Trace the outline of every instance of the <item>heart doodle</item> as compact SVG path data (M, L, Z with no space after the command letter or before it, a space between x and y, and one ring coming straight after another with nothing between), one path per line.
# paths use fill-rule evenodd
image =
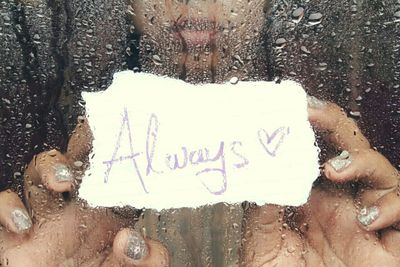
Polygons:
M264 148L264 149L270 156L275 157L276 153L280 146L283 142L287 134L289 134L289 127L281 127L277 129L270 135L268 133L265 129L260 129L258 132L258 137L260 142ZM273 142L278 136L279 138L277 142Z

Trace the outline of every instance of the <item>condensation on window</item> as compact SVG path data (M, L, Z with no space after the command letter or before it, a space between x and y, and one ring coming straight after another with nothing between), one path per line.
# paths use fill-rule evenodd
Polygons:
M333 145L331 140L342 140L340 129L352 124L359 126L353 136L364 135L372 150L381 153L383 163L393 168L388 176L395 177L400 167L400 0L273 0L269 1L245 0L214 1L138 0L67 0L61 1L23 0L0 1L0 177L0 190L12 189L28 204L30 196L41 196L37 206L28 208L33 223L37 229L47 229L38 237L57 235L50 222L69 218L65 210L75 205L78 216L71 227L84 236L78 245L91 251L91 234L101 236L102 245L95 248L96 254L82 255L73 250L67 258L63 253L67 250L62 242L43 242L42 246L52 245L51 251L63 251L60 261L53 255L48 266L79 266L87 260L111 251L113 235L121 227L134 227L142 235L161 242L168 252L171 266L275 266L303 264L307 266L367 266L371 263L392 266L399 262L399 252L384 249L391 246L385 237L394 222L384 231L369 232L362 230L355 220L359 218L366 223L376 220L377 210L363 208L363 197L382 196L384 190L369 180L367 184L362 179L371 172L346 183L333 183L321 175L315 183L308 203L301 207L257 206L249 202L167 210L136 210L132 207L93 211L73 195L58 194L54 203L42 184L28 194L27 189L31 184L25 182L27 166L38 153L55 149L63 153L67 152L69 138L74 131L77 121L85 112L85 105L80 96L81 91L103 91L110 85L114 72L128 69L173 77L192 83L222 83L234 80L253 81L266 80L279 82L286 79L298 81L308 93L326 103L335 103L348 118L325 130L315 129L318 143L321 149L320 165L339 154L345 161L362 151L358 147L343 155L344 146ZM104 238L95 224L103 222L110 212L118 218L119 224L108 228ZM4 229L0 227L0 258L9 255L4 265L14 259L6 251L15 244L2 239ZM79 170L85 163L75 159L71 164ZM34 247L28 253L43 253L41 249ZM333 132L335 136L325 139Z

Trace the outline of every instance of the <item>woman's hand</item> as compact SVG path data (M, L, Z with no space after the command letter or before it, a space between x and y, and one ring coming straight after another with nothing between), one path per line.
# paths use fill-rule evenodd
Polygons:
M140 234L133 230L134 218L133 214L129 219L124 219L105 208L91 208L76 198L76 191L90 151L91 137L90 130L85 119L81 118L69 142L66 155L54 150L42 153L34 157L25 172L25 206L17 194L8 190L0 193L0 224L4 227L0 227L0 265L13 267L65 266L168 266L168 251L158 242L142 238Z
M383 155L371 148L369 142L361 132L354 121L346 116L345 112L336 105L309 97L309 119L313 126L326 133L326 138L342 153L323 164L323 173L326 179L321 183L314 187L308 201L304 206L296 208L287 208L271 205L249 208L246 212L244 226L241 262L243 266L400 266L400 233L397 229L397 224L400 220L399 172Z

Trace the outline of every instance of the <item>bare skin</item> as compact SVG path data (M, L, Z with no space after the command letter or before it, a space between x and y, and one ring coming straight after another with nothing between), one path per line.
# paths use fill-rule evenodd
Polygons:
M380 263L386 266L400 266L400 251L397 244L400 240L400 232L394 227L400 218L400 203L398 195L399 173L382 155L369 147L369 143L352 120L348 118L335 104L328 103L321 109L309 108L309 119L314 126L329 132L328 138L341 149L349 151L353 159L349 166L338 172L334 169L329 160L324 166L324 175L328 179L312 190L309 200L304 206L285 212L285 208L272 205L247 209L243 232L243 240L241 258L241 266L375 266ZM163 246L158 242L146 240L149 254L139 261L134 261L127 256L127 240L132 232L128 227L130 222L116 217L113 213L104 209L86 209L83 204L76 200L65 202L58 192L73 192L75 182L57 182L54 176L47 171L54 169L55 165L62 163L79 172L75 163L80 155L84 155L90 143L86 123L77 126L83 133L76 132L71 139L69 149L66 155L53 151L42 153L28 167L26 178L26 193L30 192L31 197L26 197L28 206L34 215L32 228L20 231L13 222L11 214L15 209L24 210L24 205L16 194L9 191L0 193L0 203L2 207L0 221L6 228L0 231L2 244L0 253L5 266L26 266L27 262L32 266L56 266L60 264L78 264L78 266L167 266L168 254ZM368 226L362 225L358 219L360 208L378 206L380 215ZM347 183L352 181L363 185L356 195ZM53 204L43 205L46 201Z
M400 199L398 195L399 173L381 154L374 150L353 121L335 104L326 103L318 108L309 107L309 119L313 126L328 133L326 138L340 150L346 150L352 157L351 163L340 171L334 169L332 160L323 165L324 181L313 189L308 202L302 207L289 209L272 205L247 209L243 232L243 240L241 256L241 266L400 266L400 251L398 247L400 235L395 226L400 220ZM160 243L146 239L147 254L136 260L128 257L128 237L136 234L130 229L132 222L114 216L112 212L102 209L87 209L74 195L76 181L57 182L54 174L55 166L61 163L74 171L74 178L78 177L82 167L76 162L84 162L90 147L90 135L83 121L71 139L66 155L54 151L46 152L37 156L31 163L26 171L25 203L15 194L8 191L0 193L0 223L5 227L0 232L0 257L4 266L168 266L168 253ZM177 78L185 70L187 80L224 81L232 76L245 77L244 73L219 71L218 66L230 65L219 50L196 55L196 45L206 48L211 43L218 43L218 39L211 35L208 40L195 31L183 34L180 39L195 46L179 51L177 69L159 63L153 72L157 73L159 69L174 70ZM135 24L145 34L149 29L190 16L206 16L207 21L218 20L221 25L229 14L221 1L208 1L181 3L153 0L166 10L166 16L160 19L160 24L150 24L141 17L144 2L136 1L137 18ZM367 227L359 222L360 208L377 206L378 214ZM17 209L30 214L32 226L19 228L12 219L13 212ZM71 192L72 199L66 201L61 192ZM358 185L357 191L351 186L350 181ZM254 63L248 62L250 72ZM151 7L152 1L146 1ZM162 61L165 55L159 55ZM245 31L238 35L242 37Z
M308 203L301 207L284 212L286 208L269 205L248 209L244 220L241 265L248 266L373 266L380 264L387 266L395 266L400 265L399 251L395 245L399 238L399 232L392 227L400 220L400 199L398 195L399 173L381 154L371 148L369 143L353 120L347 117L344 111L333 103L320 103L317 99L309 109L309 119L313 126L323 132L327 132L327 141L335 146L338 151L345 151L352 160L350 164L338 172L332 166L338 159L332 159L323 165L323 181L312 190ZM245 54L244 50L249 49L243 41L243 36L249 36L251 40L257 40L249 46L259 46L259 31L251 31L262 26L262 21L256 18L264 15L260 10L268 5L268 1L249 1L244 8L229 1L164 1L136 1L134 4L137 11L136 24L144 35L154 36L165 25L174 25L180 21L193 21L191 27L181 27L179 38L167 26L164 31L172 36L163 43L163 47L175 47L172 43L189 44L189 49L179 46L176 53L181 56L186 54L186 70L207 69L207 76L213 76L212 68L217 65L222 69L226 66L231 66L232 62L222 56L224 48L221 44L234 45L235 36L240 36L239 56ZM229 40L225 39L224 31L209 35L208 42L204 42L204 28L209 29L198 24L199 16L201 21L208 21L225 28L234 27L234 32ZM245 70L258 71L243 64L242 72L229 71L216 76L215 82L224 82L233 75L246 80ZM200 54L196 49L190 50L190 44L202 47L206 43L211 46L215 42L218 47L207 54L207 44ZM152 5L159 7L157 20L149 24L146 18L152 17ZM163 74L157 67L153 67L150 62L147 71ZM368 226L361 224L360 220L366 224L368 215L375 220ZM360 217L363 207L370 208L370 213ZM194 55L198 55L203 61L196 61ZM168 57L168 52L159 55ZM257 65L257 62L250 62L249 65ZM357 190L350 184L358 185ZM249 18L250 10L254 11ZM203 77L200 81L208 80Z
M70 140L67 153L63 155L55 150L41 153L34 158L27 168L25 175L25 206L17 194L10 191L0 192L0 223L5 227L0 229L0 262L5 266L124 266L168 266L168 253L161 243L147 239L143 239L133 228L133 218L124 219L117 215L109 209L101 208L96 209L87 207L85 203L75 197L80 175L84 167L80 162L84 162L90 150L91 138L90 130L85 120L81 120ZM60 169L62 172L60 181Z
M330 103L321 109L309 108L309 120L315 127L330 132L326 137L340 149L349 151L353 160L348 166L337 172L332 166L332 159L323 165L324 181L313 189L306 205L285 212L285 207L269 205L251 208L247 211L243 233L243 238L241 261L242 266L400 266L400 250L398 246L400 239L400 233L397 229L396 225L400 220L399 173L384 156L370 148L369 143L353 121L335 104ZM366 221L360 218L360 210L364 207L374 207L378 208L379 214L369 225L365 225ZM358 191L351 187L351 182L359 186Z

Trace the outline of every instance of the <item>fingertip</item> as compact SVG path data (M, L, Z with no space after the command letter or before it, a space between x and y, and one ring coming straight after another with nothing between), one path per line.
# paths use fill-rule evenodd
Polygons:
M327 107L327 102L318 98L313 96L307 95L307 100L308 108L310 109L319 110L323 109Z
M48 174L48 179L44 179L46 180L46 185L48 189L59 193L72 191L74 187L74 175L73 173L67 164L63 163L57 163L50 167L50 170Z
M354 181L360 178L360 174L357 170L358 165L356 157L352 154L345 150L341 152L341 154L327 161L323 166L323 170L325 177L332 181L337 182L341 182Z
M327 112L330 114L339 112L341 110L336 104L319 99L313 96L307 96L307 107L309 118L310 121L317 122L321 122L324 126L329 116L327 118Z
M341 172L336 171L329 161L323 165L323 171L326 178L334 182L341 183L341 182L345 182L349 180L351 180L351 173L347 170L345 170Z
M330 180L336 180L334 175L332 173L332 167L328 164L330 163L325 163L323 166L323 172L325 177Z
M383 190L394 189L397 187L399 179L397 171L380 153L370 149L361 149L348 152L345 149L340 155L329 160L324 165L324 175L330 180L337 182L359 181L368 186L378 190Z
M21 200L17 194L9 190L5 190L7 191L0 192L0 223L4 226L10 231L17 234L25 234L29 232L32 227L32 222L30 217Z
M51 151L43 153L39 156L35 166L37 172L40 178L34 180L36 184L43 184L46 188L50 190L58 193L69 192L73 190L74 186L74 175L70 167L68 166L66 158L59 152L55 150L51 150Z
M58 193L71 192L75 187L73 183L74 182L53 182L51 181L46 184L47 189L54 192Z
M308 119L312 125L313 124L316 123L318 119L318 111L313 108L307 107L308 115Z
M400 222L400 202L399 198L395 192L391 192L379 199L375 204L370 207L365 207L358 212L357 218L361 225L362 226L369 231L375 231L386 228Z
M31 230L32 226L32 221L28 213L25 208L16 208L11 211L12 228L10 226L10 230L18 234L26 234Z
M139 233L132 229L127 228L120 230L117 234L114 239L113 246L113 252L118 259L125 262L129 262L137 264L143 261L147 257L148 253L148 248L146 243Z
M164 246L160 243L149 239L145 239L136 231L132 229L126 228L119 231L114 239L113 248L113 252L116 258L128 266L138 266L136 267L145 266L168 266L168 253Z
M369 142L359 129L356 122L351 118L349 118L344 110L334 103L330 102L325 102L315 98L308 97L308 110L309 120L312 125L318 129L329 133L325 136L330 142L335 143L337 147L344 149L350 149L359 148L368 149L370 146Z
M375 206L370 206L372 207L365 207L360 210L357 215L357 219L359 224L361 228L367 231L375 231L381 228L382 222L383 222L382 218L383 217L379 218L381 215L381 211L379 207Z

